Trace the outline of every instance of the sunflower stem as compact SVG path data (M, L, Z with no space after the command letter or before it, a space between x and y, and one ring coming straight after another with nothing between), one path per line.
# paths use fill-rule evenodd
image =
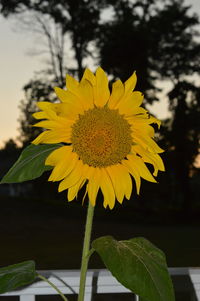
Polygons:
M90 201L88 207L86 222L85 231L85 233L83 246L82 259L81 266L80 279L80 283L79 292L78 301L84 301L85 290L86 278L87 271L89 258L90 258L90 243L92 227L93 218L94 212L94 208L91 204Z

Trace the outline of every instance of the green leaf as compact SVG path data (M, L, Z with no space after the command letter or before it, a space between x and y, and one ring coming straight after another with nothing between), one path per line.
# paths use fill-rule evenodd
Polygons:
M52 167L50 166L45 166L45 160L50 153L61 146L63 145L59 144L51 144L35 145L31 144L23 150L19 158L3 178L0 183L17 183L26 181L34 179L41 176L42 175L44 171L52 169Z
M172 283L168 272L164 253L144 238L134 238L129 240L117 241L112 236L104 236L106 237L101 237L92 242L92 247L95 249L102 259L105 265L111 272L114 277L124 286L147 301L173 301L175 300Z
M1 268L0 269L0 294L10 291L22 286L29 284L33 282L37 276L35 269L35 265L34 261L26 261L21 263L20 263Z

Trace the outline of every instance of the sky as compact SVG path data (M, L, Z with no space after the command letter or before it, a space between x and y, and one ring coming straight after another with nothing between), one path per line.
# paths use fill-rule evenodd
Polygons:
M19 134L18 128L19 124L18 120L20 113L19 106L20 100L24 98L23 87L29 80L33 78L35 72L41 70L44 66L41 57L28 55L28 51L34 47L37 40L33 34L28 34L28 32L22 32L16 28L17 22L10 19L5 19L0 14L0 147L2 147L9 138L15 139ZM167 117L169 114L167 110L167 103L163 96L162 100L151 109L151 112L161 119ZM192 11L196 12L200 17L200 0L185 0L185 3L192 5Z

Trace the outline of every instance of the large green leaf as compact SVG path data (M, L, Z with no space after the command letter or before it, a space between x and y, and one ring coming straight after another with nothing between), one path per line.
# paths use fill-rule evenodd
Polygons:
M105 265L111 272L114 277L124 286L147 301L175 301L172 283L168 272L164 253L144 238L134 238L129 240L117 241L112 236L104 236L106 237L101 237L92 242L92 247L95 249L102 259Z
M1 181L1 183L17 183L26 181L34 179L40 176L41 176L44 171L52 169L53 168L49 166L45 166L45 160L50 153L61 146L63 145L59 144L51 144L35 145L31 144L23 150L19 158L18 159Z
M0 268L0 294L10 291L22 286L29 284L33 282L37 276L35 269L35 265L34 261L26 261L21 263L12 265L6 267Z

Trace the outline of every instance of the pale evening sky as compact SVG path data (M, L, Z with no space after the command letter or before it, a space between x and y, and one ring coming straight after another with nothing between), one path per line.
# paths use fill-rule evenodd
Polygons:
M18 108L20 100L23 99L23 86L34 76L34 72L40 70L45 66L42 62L42 58L37 56L28 56L27 51L36 46L34 44L37 39L26 32L22 33L18 30L13 30L17 23L12 21L11 19L6 19L0 16L0 148L4 143L4 142L10 138L16 138L19 134L18 129L18 120L20 112L19 108ZM164 100L156 105L152 113L156 114L160 118L166 117L167 111L166 103ZM185 3L192 5L192 11L194 11L200 15L200 0L186 0Z

